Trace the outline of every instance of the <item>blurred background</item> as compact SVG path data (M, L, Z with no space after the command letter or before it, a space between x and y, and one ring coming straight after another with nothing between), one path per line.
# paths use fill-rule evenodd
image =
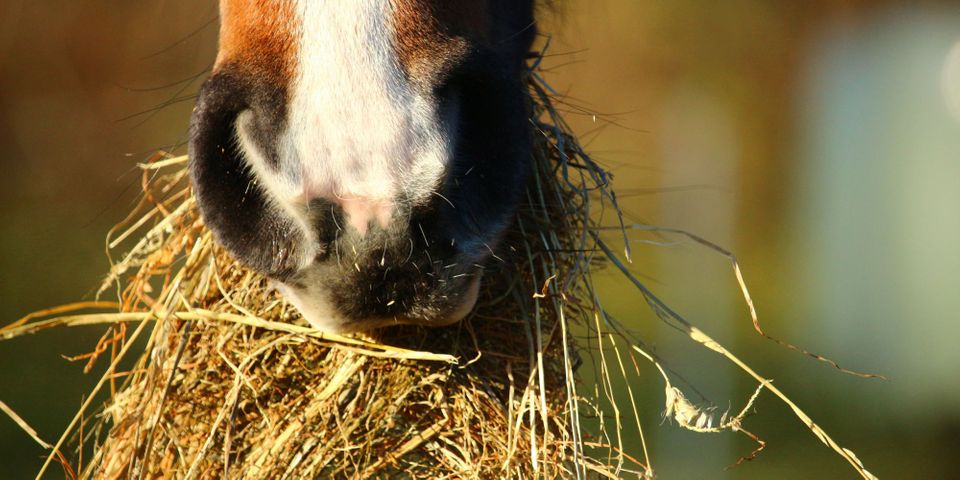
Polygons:
M610 169L629 222L685 229L736 253L767 332L832 358L845 367L885 375L889 380L866 380L850 376L758 337L754 332L727 259L680 236L633 235L633 269L661 297L789 394L841 444L855 451L871 471L882 478L960 478L954 458L960 447L960 84L960 9L955 2L842 0L787 2L731 0L717 6L694 0L595 0L563 3L543 13L541 29L552 41L543 75L566 99L567 118L595 158ZM135 164L159 149L181 152L193 95L216 53L216 3L212 1L4 0L0 3L0 314L3 325L35 310L91 297L107 268L103 242L107 229L126 215L139 188ZM767 393L745 425L769 444L752 463L724 470L755 447L747 438L730 433L705 435L685 432L662 418L663 386L655 371L644 367L634 386L654 468L661 478L853 478L856 474ZM46 441L55 442L97 377L61 357L90 351L101 333L97 328L53 331L0 344L0 398L28 421ZM654 318L634 291L614 271L601 271L597 278L606 307L646 341L713 405L738 410L755 386L747 377ZM45 453L5 416L0 416L0 479L32 478ZM626 430L629 453L641 455L635 432Z

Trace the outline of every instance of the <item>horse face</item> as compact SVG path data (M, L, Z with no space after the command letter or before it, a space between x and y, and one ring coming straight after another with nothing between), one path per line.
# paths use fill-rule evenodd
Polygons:
M195 194L203 217L216 239L243 263L276 281L280 290L313 326L329 331L357 331L398 323L445 325L462 319L475 304L484 262L507 227L521 195L530 158L530 136L522 77L525 57L534 35L531 0L221 0L220 48L213 72L202 88L191 122L190 168Z

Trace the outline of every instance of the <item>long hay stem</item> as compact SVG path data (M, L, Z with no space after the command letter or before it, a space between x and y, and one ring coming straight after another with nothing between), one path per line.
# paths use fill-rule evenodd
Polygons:
M733 271L744 302L748 309L752 324L757 334L779 345L829 365L843 373L862 378L887 380L883 375L861 372L841 367L838 363L827 357L810 351L793 344L772 336L762 329L758 314L753 300L744 278L739 262L733 253L717 244L691 232L681 229L659 226L632 224L625 227L631 230L641 230L673 234L682 236L727 258ZM618 231L621 227L615 227Z
M217 321L254 327L272 331L300 335L323 341L325 345L365 355L381 358L440 362L458 365L460 359L452 355L410 350L390 345L369 342L346 336L321 331L314 328L266 320L257 317L205 310L196 308L189 311L176 311L169 314L172 318L191 321ZM0 340L7 340L57 327L73 327L103 324L113 324L137 321L158 321L157 316L152 312L126 312L122 313L103 313L62 316L17 326L9 326L0 332ZM35 319L41 315L32 315Z
M47 457L37 475L35 480L40 480L46 471L54 457L61 454L60 449L77 424L90 406L105 383L112 378L112 374L120 362L135 342L149 322L144 319L133 332L118 354L113 360L92 390L77 412L69 423L57 442L53 447L53 451Z
M864 479L873 480L877 478L866 470L862 463L851 450L842 447L838 444L802 410L791 399L778 389L767 379L757 374L754 370L724 347L669 307L631 273L622 263L617 260L615 255L606 244L596 233L592 233L599 247L603 250L613 263L634 285L642 293L644 297L658 315L665 320L671 320L694 341L722 355L772 392L793 410L794 414L811 430L818 439L836 452L850 464ZM636 350L647 355L641 350L635 346Z
M651 458L648 451L647 443L642 426L640 421L640 417L632 386L627 375L619 348L617 345L614 335L607 333L608 340L613 347L621 374L624 380L630 400L630 403L636 424L637 429L641 442L643 457L643 462L646 466L648 476L652 478L654 476L654 472Z
M35 430L21 417L5 403L0 399L0 410L10 418L41 447L48 450L54 447L41 439Z

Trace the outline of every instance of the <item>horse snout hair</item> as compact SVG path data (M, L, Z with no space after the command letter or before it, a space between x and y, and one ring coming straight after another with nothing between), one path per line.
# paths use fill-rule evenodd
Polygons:
M213 72L202 88L191 122L190 153L194 191L206 224L235 258L275 281L279 289L313 326L329 331L356 331L403 323L446 325L467 316L477 299L483 268L509 224L520 198L530 166L531 135L524 93L524 61L534 35L532 0L355 0L338 2L303 0L221 0L220 46Z

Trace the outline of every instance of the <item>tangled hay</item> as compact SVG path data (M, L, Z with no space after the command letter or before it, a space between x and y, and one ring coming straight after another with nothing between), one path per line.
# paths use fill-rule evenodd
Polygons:
M56 459L69 478L102 479L141 478L405 478L654 477L644 442L640 459L624 451L626 414L638 411L630 388L630 407L606 404L579 391L576 374L581 351L590 350L601 357L601 385L606 398L613 399L611 375L628 378L626 364L637 368L637 358L652 361L665 380L666 412L679 426L700 432L739 431L759 442L751 460L765 444L742 427L744 416L764 388L781 397L824 443L848 460L864 478L873 478L850 451L839 446L772 384L661 302L632 275L600 235L598 208L615 212L620 231L626 236L607 173L583 152L551 104L552 90L533 72L529 82L536 146L530 185L511 232L484 275L485 285L475 312L460 324L445 328L394 327L364 335L338 336L312 330L263 278L232 260L203 226L188 184L185 157L158 156L143 166L143 198L136 210L108 235L108 254L121 252L101 290L115 290L119 302L89 302L38 313L0 330L0 340L55 327L107 323L107 331L88 359L88 370L98 360L109 361L106 372L55 446L38 478ZM604 313L589 277L597 261L609 261L634 282L655 313L699 343L737 364L758 381L758 388L738 415L716 419L711 409L693 404L674 386L658 361ZM585 417L601 419L589 434L583 426ZM589 332L588 342L576 341L572 328ZM64 315L92 307L103 312Z

